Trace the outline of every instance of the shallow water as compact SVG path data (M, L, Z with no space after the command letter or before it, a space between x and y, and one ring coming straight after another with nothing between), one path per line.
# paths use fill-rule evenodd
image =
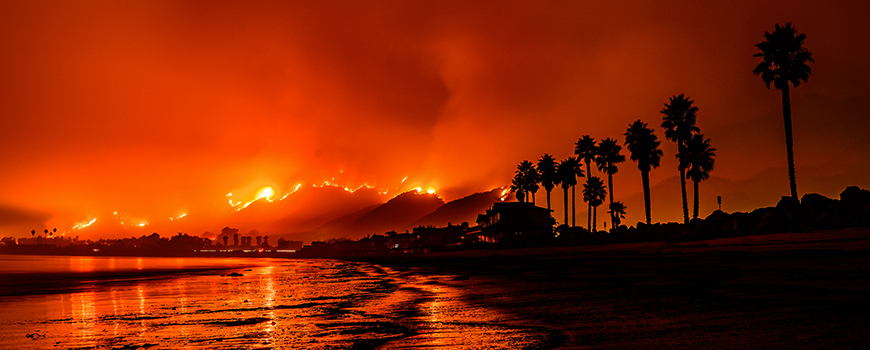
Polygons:
M83 284L73 292L0 297L0 348L137 348L141 347L230 349L239 348L276 348L280 349L372 347L399 348L537 348L547 340L547 331L532 326L468 296L463 290L470 286L478 290L486 287L454 276L432 274L413 269L395 270L373 264L330 260L271 260L270 265L225 271L220 274L179 275L158 279L141 279ZM233 271L243 276L228 276Z

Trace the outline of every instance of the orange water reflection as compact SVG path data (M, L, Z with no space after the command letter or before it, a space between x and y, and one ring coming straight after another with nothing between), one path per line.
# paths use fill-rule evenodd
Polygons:
M0 300L7 312L0 316L0 348L23 348L47 345L62 348L136 348L154 344L175 348L244 348L257 347L282 349L335 347L340 348L382 346L388 347L485 348L499 343L508 348L534 347L534 334L505 322L510 316L482 304L468 301L464 283L454 281L454 276L429 274L424 271L392 269L376 265L328 260L280 261L265 266L203 275L186 275L160 279L144 279L98 285L85 291L56 295L38 295L22 300L8 298ZM26 343L21 335L36 329L48 335L38 343Z
M74 272L80 272L78 273L89 272L93 272L95 269L94 257L82 256L84 257L70 257L70 270Z

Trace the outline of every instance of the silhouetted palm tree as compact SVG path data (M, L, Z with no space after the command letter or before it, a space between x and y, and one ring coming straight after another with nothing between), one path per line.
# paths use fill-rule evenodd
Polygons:
M584 186L583 193L583 197L592 207L593 215L591 232L596 231L597 207L603 204L605 199L607 189L599 177L591 176L587 178L587 182Z
M568 157L570 164L574 170L575 179L571 187L572 193L572 222L571 226L576 228L576 185L578 184L577 177L585 177L585 173L581 168L579 158L572 157Z
M678 154L685 153L685 143L691 138L693 134L699 131L696 125L696 113L699 109L692 105L694 101L681 94L677 96L670 97L670 104L665 103L665 108L660 112L664 115L661 127L665 129L665 138L678 144ZM686 191L686 164L681 160L678 167L680 171L681 188L684 222L688 224L688 207Z
M56 234L57 230L56 228L53 228L53 233Z
M527 189L531 194L531 203L536 206L536 193L540 188L539 184L540 178L536 168L533 165L532 171L527 174L526 183Z
M787 151L787 158L791 197L798 199L797 195L794 162L791 111L790 106L789 81L796 88L800 85L801 81L806 82L812 70L806 62L814 62L812 55L803 45L806 35L802 33L798 34L790 22L782 27L776 23L774 33L764 32L765 41L754 45L761 51L752 57L763 57L761 61L752 72L761 77L769 89L772 81L776 88L781 90L782 96L782 105Z
M599 170L608 175L609 198L611 206L613 203L613 188L612 175L618 172L617 164L625 161L625 157L620 154L621 148L615 139L607 138L600 142L598 149L598 156L594 159ZM616 219L611 216L611 221L614 228L615 226Z
M567 159L561 161L556 168L557 179L563 190L564 200L565 223L567 226L568 220L568 189L571 188L577 184L577 180L576 178L579 165L576 158L572 157L568 157Z
M537 181L537 171L533 163L527 160L523 160L517 167L516 174L519 178L522 189L525 193L525 197L534 203L533 199L529 196L529 192L534 192L538 190Z
M516 174L511 182L510 188L511 192L516 192L516 197L519 202L525 202L525 185L523 180L521 174Z
M646 223L651 225L651 208L649 178L649 173L652 168L657 168L660 164L660 160L663 154L659 148L660 142L655 134L653 129L649 128L646 124L638 120L630 124L625 136L625 143L630 153L630 158L637 163L638 168L641 173L643 187Z
M551 190L555 187L556 167L556 160L550 155L545 153L537 162L537 169L541 185L543 186L547 193L547 209L551 210Z
M33 230L31 231L32 237L35 236L35 232L37 231Z
M699 182L709 178L709 173L713 170L715 153L716 149L710 145L710 139L704 139L702 134L696 134L686 143L686 151L682 156L685 162L688 166L687 175L694 183L694 196L693 219L698 218L699 202Z
M617 228L621 224L621 220L625 218L626 210L627 208L622 202L618 201L610 204L608 213L615 219L613 224L613 228Z
M45 232L46 237L48 237L48 232L50 232L46 229L44 229L44 234Z
M591 162L596 158L597 152L597 147L595 139L588 135L583 135L575 144L575 153L578 157L578 159L584 161L587 168L586 173L587 177L591 176ZM587 215L588 217L587 228L591 233L592 213L592 207L589 203Z

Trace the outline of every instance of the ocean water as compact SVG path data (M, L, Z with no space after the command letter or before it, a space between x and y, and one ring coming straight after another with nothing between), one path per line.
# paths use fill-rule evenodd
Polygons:
M66 288L43 290L34 289L0 297L0 348L100 349L105 348L256 349L405 348L498 349L539 348L548 341L549 333L495 307L497 300L470 299L467 288L478 290L487 286L460 277L413 269L397 270L375 264L332 260L183 259L165 258L118 258L113 262L100 258L87 262L77 261L78 257L6 257L0 260L0 277L13 284L16 278L64 277ZM143 273L152 270L166 271L173 267L178 270L165 276ZM33 274L41 262L51 274ZM186 272L211 267L225 270ZM110 272L122 270L131 272L118 276ZM13 260L30 268L13 267ZM111 278L99 278L101 272L107 272ZM85 277L76 280L76 273Z

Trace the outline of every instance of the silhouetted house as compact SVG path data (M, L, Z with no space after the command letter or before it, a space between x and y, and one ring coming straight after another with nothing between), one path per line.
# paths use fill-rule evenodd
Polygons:
M413 233L417 236L417 240L419 244L425 251L447 247L460 246L465 238L465 231L468 227L452 225L448 223L447 227L420 226L413 229Z
M534 239L551 234L550 214L551 210L536 206L531 203L513 202L496 202L483 214L479 214L476 221L480 229L477 233L478 241L483 242L496 243L500 241L522 239Z
M389 248L392 252L411 253L418 252L420 244L418 243L419 236L408 232L404 233L397 233L394 231L387 233L389 240Z
M390 250L390 238L384 235L373 234L375 235L368 236L359 240L359 248L361 252L366 253L384 253Z

